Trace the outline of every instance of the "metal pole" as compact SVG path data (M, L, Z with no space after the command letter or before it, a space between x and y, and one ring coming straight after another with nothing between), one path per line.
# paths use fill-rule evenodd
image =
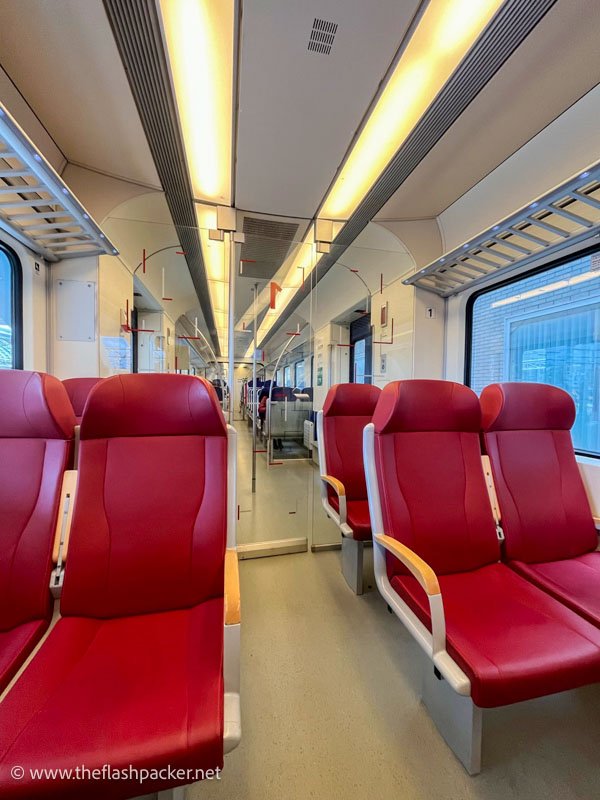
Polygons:
M252 493L256 493L256 432L256 422L257 406L255 409L254 404L257 398L256 389L257 376L256 367L257 350L258 346L257 331L257 306L258 282L254 286L253 311L254 320L253 323L253 337L254 347L253 354L252 381L253 403L251 404L252 412Z
M234 346L235 328L235 280L236 246L234 240L234 236L231 231L229 235L229 296L228 321L229 325L228 340L228 348L229 374L228 378L229 390L229 422L233 427L234 421L234 393L235 389L234 376L234 362L235 350Z

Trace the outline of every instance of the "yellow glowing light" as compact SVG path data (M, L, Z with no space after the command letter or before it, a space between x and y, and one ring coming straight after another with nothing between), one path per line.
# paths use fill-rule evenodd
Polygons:
M504 0L431 0L330 191L319 214L323 219L347 220L355 210L462 60Z
M210 300L222 355L226 355L227 351L228 327L228 310L229 300L228 291L229 269L229 243L227 239L220 241L210 240L209 231L216 228L217 216L216 207L196 204L196 213L202 252L208 283Z
M188 165L195 198L231 205L234 31L234 0L159 0L167 49Z

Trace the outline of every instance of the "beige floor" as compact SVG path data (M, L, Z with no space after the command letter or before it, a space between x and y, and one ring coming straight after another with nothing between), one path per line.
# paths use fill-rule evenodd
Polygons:
M236 420L235 424L238 434L238 500L240 512L237 536L239 544L250 544L281 539L306 538L308 548L313 544L330 544L339 542L339 534L335 525L326 517L320 502L318 468L310 461L290 460L267 469L267 459L265 453L257 453L256 492L252 494L251 483L252 439L251 430L245 421ZM264 444L259 442L257 450L264 448Z
M356 598L346 587L339 573L338 552L321 552L252 560L240 563L243 610L242 698L243 732L241 747L226 757L222 781L202 783L187 790L187 800L350 800L368 798L403 800L456 800L463 797L483 800L591 800L600 794L600 685L485 713L483 772L470 779L440 737L419 700L420 673L424 663L419 650L374 591Z

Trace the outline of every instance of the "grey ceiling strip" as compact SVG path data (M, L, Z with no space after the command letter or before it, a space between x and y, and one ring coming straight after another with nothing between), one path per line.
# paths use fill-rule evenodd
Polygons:
M127 76L177 233L215 350L220 355L219 342L213 314L193 199L193 192L187 168L184 147L179 127L174 98L172 93L166 56L163 45L157 9L154 0L103 0L104 5Z
M405 181L541 20L558 0L507 0L419 122L336 238L330 253L321 257L315 269L317 282L322 279L350 245ZM264 344L278 331L309 293L309 286L295 295L266 338Z

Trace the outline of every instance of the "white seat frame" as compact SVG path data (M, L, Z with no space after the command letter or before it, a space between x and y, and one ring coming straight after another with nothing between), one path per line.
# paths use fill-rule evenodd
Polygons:
M482 709L474 704L471 697L471 686L469 678L446 650L446 626L442 596L438 589L437 593L428 593L432 631L426 627L392 587L387 574L386 552L392 552L417 579L427 592L423 579L423 573L419 574L418 561L433 574L432 570L417 556L406 548L394 548L387 546L382 514L379 486L375 461L374 441L375 431L373 423L369 423L363 431L363 453L373 540L374 573L378 589L391 611L399 618L427 656L428 662L423 671L422 698L443 737L470 775L478 774L481 768Z

